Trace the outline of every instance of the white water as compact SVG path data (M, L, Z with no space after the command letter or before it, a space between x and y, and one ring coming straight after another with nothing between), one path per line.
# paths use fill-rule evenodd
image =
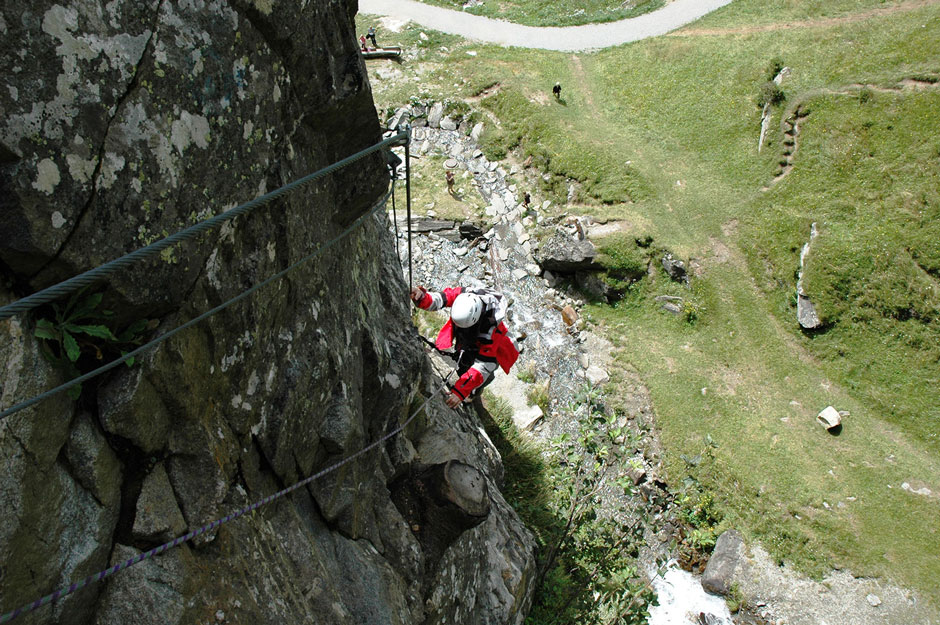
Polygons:
M653 583L653 588L657 594L659 605L651 608L647 625L700 625L699 613L710 614L718 618L712 622L722 625L732 625L731 615L723 598L711 595L705 592L697 578L676 566L673 561L662 577L657 577Z

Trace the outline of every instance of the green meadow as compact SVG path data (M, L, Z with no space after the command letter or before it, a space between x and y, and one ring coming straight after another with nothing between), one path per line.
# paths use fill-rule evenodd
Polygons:
M657 266L665 250L686 261L693 276L689 287L670 281L662 270L627 287L619 303L594 302L585 309L590 321L617 346L616 367L606 392L616 400L623 372L638 372L651 392L671 485L691 476L712 495L721 518L718 529L734 526L782 561L818 577L838 566L861 576L879 576L916 591L940 608L940 294L940 4L926 1L836 0L739 0L670 35L590 54L567 54L487 46L410 25L393 37L416 55L401 64L370 65L375 100L381 114L414 98L467 103L486 125L482 147L491 158L527 159L546 177L519 178L537 201L552 199L552 209L619 223L623 233L598 244L610 259L641 257ZM815 222L819 234L807 259L804 286L825 325L810 333L796 322L796 284L801 250ZM759 153L760 93L780 65L790 68ZM830 405L849 413L838 436L816 423L816 413ZM686 300L686 315L672 316L653 299L666 293ZM505 17L541 2L486 2ZM561 102L550 97L554 82L564 85ZM430 174L436 187L426 192L442 195L441 179ZM788 134L787 120L798 121L797 132ZM652 246L638 249L636 241L652 238Z

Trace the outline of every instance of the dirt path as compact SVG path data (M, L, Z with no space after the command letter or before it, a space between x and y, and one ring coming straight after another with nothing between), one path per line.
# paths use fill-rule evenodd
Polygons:
M574 70L574 74L577 81L577 87L584 96L589 110L596 110L590 83L586 80L585 73L580 57L577 55L572 55L571 59Z
M694 21L732 1L728 0L674 0L659 10L636 17L613 22L566 27L534 27L468 14L464 12L427 5L413 0L359 0L359 11L365 13L407 19L426 27L478 41L523 48L542 49L571 52L606 48L665 34Z
M879 8L844 16L812 20L807 20L763 25L732 28L697 28L685 29L680 32L669 33L670 36L679 37L710 36L723 36L741 34L750 34L763 32L809 28L824 28L855 23L904 11L910 11L933 5L940 4L940 0L913 0L897 5Z

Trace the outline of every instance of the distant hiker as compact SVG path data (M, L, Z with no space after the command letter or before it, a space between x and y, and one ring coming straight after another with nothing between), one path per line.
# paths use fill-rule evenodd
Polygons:
M524 195L523 203L523 207L527 210L530 208L531 198L530 193L526 192Z
M447 170L445 175L448 191L451 195L455 195L454 187L455 179L454 174L451 170Z
M556 100L560 100L561 88L560 82L556 82L552 90L554 96Z
M439 350L448 349L456 342L458 380L452 387L446 401L448 407L455 408L463 401L478 394L491 381L496 370L501 367L507 375L520 354L514 341L509 335L505 322L508 305L507 299L500 293L489 289L446 288L441 291L429 291L423 287L416 287L411 290L411 298L414 304L421 309L433 311L446 307L452 308L450 318L438 334L436 346Z
M376 32L375 28L370 26L366 37L372 41L373 47L378 47L376 40Z
M361 35L359 40L361 45L361 49L362 51L366 51L367 50L366 37L365 35Z

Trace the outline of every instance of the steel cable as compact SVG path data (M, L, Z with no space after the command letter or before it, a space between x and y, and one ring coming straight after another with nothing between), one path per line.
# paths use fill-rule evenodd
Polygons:
M62 598L80 589L175 547L200 535L213 530L228 522L238 518L284 496L345 465L375 448L403 431L427 405L436 393L432 393L424 402L404 423L370 444L340 461L280 491L235 512L141 554L105 569L14 610L0 616L0 624L9 622L21 615L35 610L47 604ZM440 390L448 388L446 382Z
M163 342L180 332L215 314L250 295L257 290L282 277L294 269L318 256L342 239L360 225L363 221L385 205L391 194L389 190L378 203L343 230L340 234L317 249L285 269L210 310L127 353L105 365L27 400L14 405L0 412L0 420L79 384L98 375L121 365L126 361ZM394 189L394 180L391 188Z
M68 295L140 260L153 256L174 245L191 239L237 217L248 213L296 189L356 162L368 155L389 146L407 144L410 136L408 129L324 168L216 216L208 219L130 253L4 306L0 307L0 320L5 319Z

